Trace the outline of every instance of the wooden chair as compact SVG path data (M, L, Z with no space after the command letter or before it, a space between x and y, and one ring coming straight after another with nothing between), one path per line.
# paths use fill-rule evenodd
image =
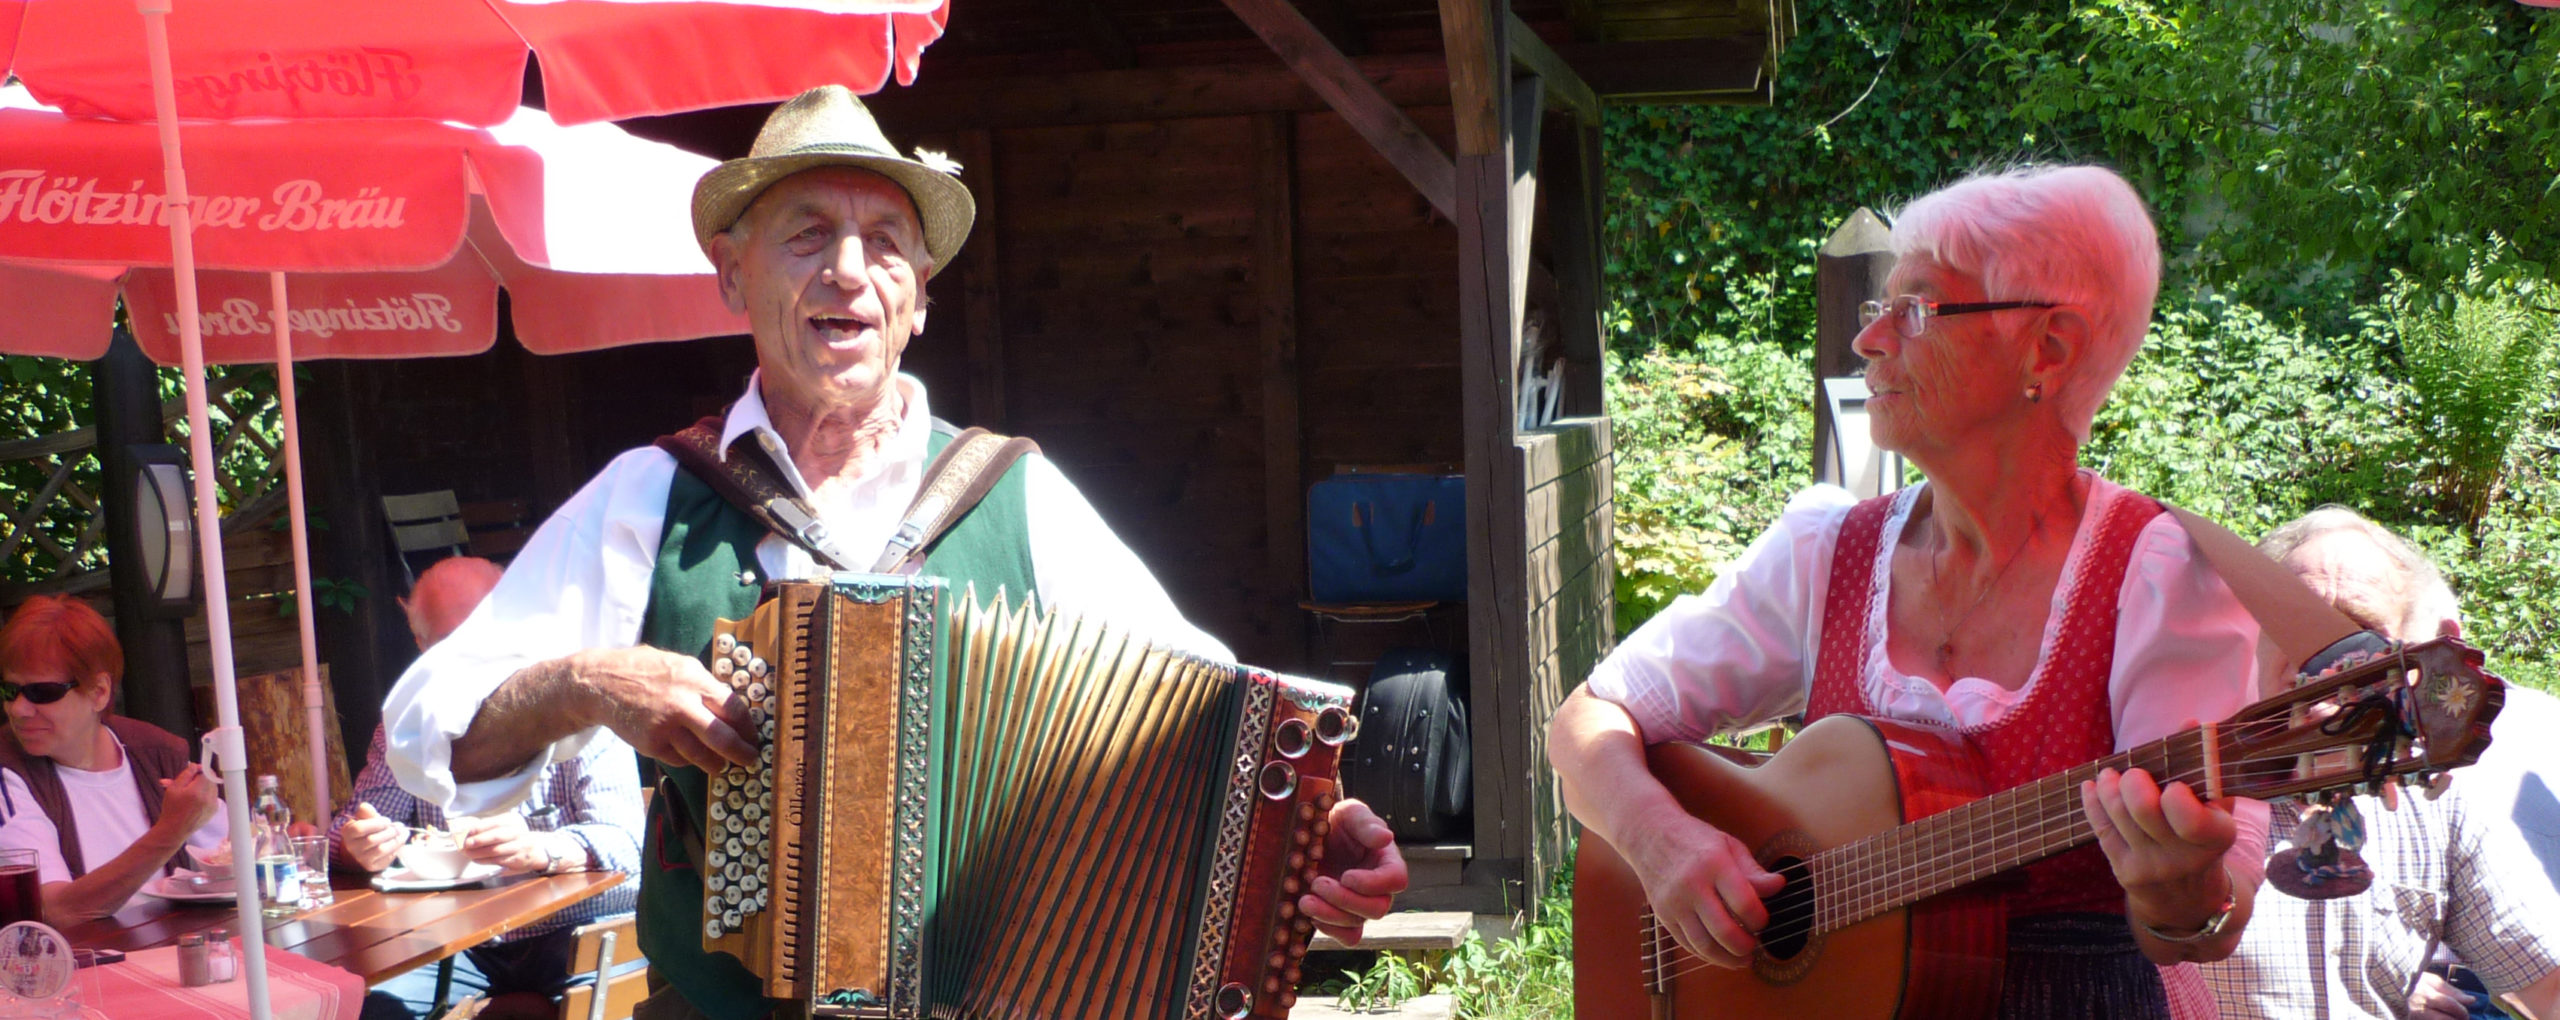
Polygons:
M575 945L570 974L592 974L593 982L570 989L562 1000L561 1020L629 1020L637 1003L648 996L646 966L617 975L614 968L645 960L637 945L635 916L627 915L586 924L574 931Z
M410 554L440 550L446 555L462 555L468 552L470 535L454 492L449 489L405 495L385 495L381 499L406 584L414 585L417 573L410 560Z

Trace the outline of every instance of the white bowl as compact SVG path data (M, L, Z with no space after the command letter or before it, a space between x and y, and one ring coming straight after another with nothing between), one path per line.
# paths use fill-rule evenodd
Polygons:
M471 862L468 856L450 841L420 840L403 845L397 852L398 862L419 878L438 880L458 879Z
M186 847L187 855L193 863L194 869L210 881L227 882L233 878L233 866L228 842L214 849L208 850L192 846Z

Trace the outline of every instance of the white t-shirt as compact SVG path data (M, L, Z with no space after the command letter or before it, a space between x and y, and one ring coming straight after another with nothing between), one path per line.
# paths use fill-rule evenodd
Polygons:
M118 764L110 770L90 771L55 765L75 818L84 862L92 871L132 847L150 828L127 754L118 740ZM41 883L72 881L68 865L61 855L57 825L44 814L24 780L15 770L0 770L0 782L5 782L7 802L0 807L8 816L0 821L0 848L25 848L37 851ZM228 836L227 816L220 810L187 840L190 847L212 850Z

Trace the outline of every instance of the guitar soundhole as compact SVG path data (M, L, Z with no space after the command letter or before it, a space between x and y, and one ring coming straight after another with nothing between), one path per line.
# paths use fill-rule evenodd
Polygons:
M1793 856L1783 856L1767 862L1765 866L1785 878L1785 886L1765 903L1770 915L1770 922L1762 931L1762 952L1775 961L1789 961L1805 950L1813 935L1815 899L1811 875L1803 860Z

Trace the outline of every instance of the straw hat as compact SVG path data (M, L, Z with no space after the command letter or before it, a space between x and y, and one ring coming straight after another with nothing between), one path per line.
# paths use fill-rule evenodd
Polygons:
M822 166L848 165L877 173L904 187L922 220L924 240L936 272L948 265L966 239L974 218L974 199L954 174L960 168L939 154L918 150L918 159L901 155L854 93L842 85L825 85L805 92L778 107L764 124L748 156L719 164L700 179L693 195L692 218L698 241L708 254L713 236L731 227L761 193L787 176Z

